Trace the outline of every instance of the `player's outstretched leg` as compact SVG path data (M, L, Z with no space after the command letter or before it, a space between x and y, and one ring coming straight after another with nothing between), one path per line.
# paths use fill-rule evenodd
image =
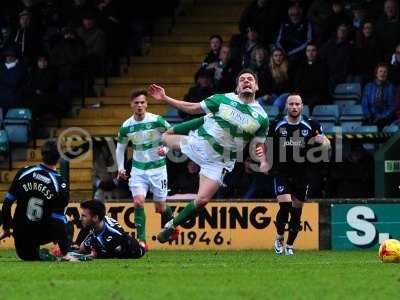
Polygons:
M274 245L275 253L279 255L283 253L284 249L283 245L284 239L284 233L285 227L288 222L290 210L291 210L292 204L291 202L279 202L279 206L280 206L279 210L276 216L276 227L277 233Z
M301 222L302 206L303 205L300 201L296 200L294 200L292 204L292 206L290 210L290 215L291 215L289 223L289 233L287 243L285 249L285 255L289 256L294 255L293 246L294 243L297 237L298 233L300 229Z
M170 240L173 233L174 233L176 226L180 225L184 223L196 215L199 209L207 204L217 191L219 187L219 183L204 176L200 174L199 190L196 199L188 204L176 217L166 224L163 230L158 234L157 239L159 242L164 243Z
M144 196L140 195L137 195L133 197L133 201L135 209L134 216L134 222L137 227L136 226L137 239L145 243L146 241L146 217L144 207Z

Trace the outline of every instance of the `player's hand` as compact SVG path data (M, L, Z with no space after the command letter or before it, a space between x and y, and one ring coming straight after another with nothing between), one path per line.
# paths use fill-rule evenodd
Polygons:
M11 236L11 231L8 229L3 229L3 232L0 236L0 241Z
M264 161L260 162L259 172L261 173L268 174L269 168L269 163L267 161Z
M120 179L127 180L128 178L128 174L127 176L126 171L124 168L123 170L119 170L118 173L117 178Z
M161 156L166 156L167 150L165 147L162 146L158 148L158 155Z
M321 135L319 131L317 131L317 136L316 134L313 138L313 142L319 144L323 144L325 142L325 138L322 134Z
M256 147L255 152L256 150L256 155L259 157L261 157L265 155L264 148L263 144L258 144Z
M149 86L148 91L149 95L155 99L156 100L161 101L165 100L166 96L166 94L164 88L160 86L153 84Z

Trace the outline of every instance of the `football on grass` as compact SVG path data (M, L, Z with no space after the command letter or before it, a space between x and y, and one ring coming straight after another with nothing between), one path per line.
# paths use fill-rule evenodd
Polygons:
M400 262L400 241L399 241L395 239L388 239L383 242L380 246L379 251L379 257L382 262L389 263L396 263Z

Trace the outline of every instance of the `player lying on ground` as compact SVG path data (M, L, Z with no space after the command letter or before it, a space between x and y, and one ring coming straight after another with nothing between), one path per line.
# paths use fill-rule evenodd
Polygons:
M269 163L272 167L269 173L274 176L274 188L280 208L276 216L276 224L277 234L275 242L275 250L276 254L282 254L285 250L285 255L293 255L293 245L300 229L301 221L302 208L307 198L307 193L309 189L308 171L313 162L311 152L312 151L320 156L315 155L315 159L314 163L320 160L323 151L328 151L330 147L330 143L323 133L321 125L315 120L310 119L302 115L303 107L303 102L299 95L295 94L289 96L286 102L287 115L282 118L272 121L268 136L273 138L273 148L266 151L272 151L272 155L267 155L268 158L273 158L273 161ZM284 238L284 231L287 223L289 231L286 246L283 246Z
M48 141L41 147L41 152L43 163L23 168L18 171L13 181L5 198L2 211L4 223L3 228L4 232L3 237L10 236L12 232L18 257L23 260L42 260L40 246L52 242L58 244L65 260L73 260L67 253L69 245L67 234L66 219L64 212L68 204L68 190L67 183L56 170L56 166L60 157L57 146L56 141ZM12 203L16 203L16 210L13 218L11 214Z
M81 244L80 246L74 247L77 252L83 254L89 254L95 258L139 258L143 256L146 251L144 242L139 242L124 231L117 221L105 215L106 211L105 205L101 202L96 200L91 200L81 203L81 222L84 227L90 229L89 233Z
M165 203L168 190L168 182L165 156L160 147L162 134L171 126L160 116L147 112L147 91L136 91L131 93L130 98L133 115L123 123L119 131L116 156L118 167L118 177L124 179L128 179L124 165L125 150L130 140L133 148L132 168L129 185L132 194L135 211L135 217L134 221L137 226L137 238L144 243L146 242L146 219L144 207L144 202L149 189L153 194L153 198L156 212L161 214L167 222L173 218L172 209Z
M191 202L172 220L166 224L164 228L156 238L162 243L167 242L177 227L196 215L198 210L207 204L214 195L222 183L224 173L233 169L238 152L242 151L246 144L257 137L259 145L264 144L268 130L268 117L264 110L255 100L255 94L258 89L257 76L250 70L244 70L238 74L236 93L220 94L214 95L199 103L192 103L176 100L167 96L163 88L153 84L148 89L150 95L155 99L163 102L187 113L192 114L208 113L204 120L204 124L196 130L190 132L189 136L170 134L163 134L163 144L172 149L179 149L193 161L201 167L198 193L195 200ZM260 166L261 170L266 170L268 166L265 156L262 154Z

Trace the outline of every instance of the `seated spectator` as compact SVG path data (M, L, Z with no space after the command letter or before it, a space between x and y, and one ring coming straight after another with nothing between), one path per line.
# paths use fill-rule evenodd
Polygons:
M305 105L309 105L311 110L316 105L328 103L328 76L326 64L318 58L317 46L311 43L307 45L306 52L306 58L300 64L296 71L294 79L294 90L301 95Z
M253 28L249 27L247 30L245 35L239 37L237 42L233 43L233 37L230 43L235 45L232 48L232 60L239 64L244 68L246 68L249 66L251 58L251 53L254 48L260 45L259 35Z
M57 94L58 83L55 71L49 67L49 59L47 54L40 54L37 58L36 63L29 77L27 87L27 92L25 98L25 105L31 109L35 119L40 119L43 115L52 114L60 117L62 112L64 111L64 104Z
M289 17L289 21L282 24L279 31L276 41L276 46L283 49L286 52L289 59L295 61L299 59L304 55L307 43L311 42L313 37L313 33L311 23L303 19L303 11L298 5L294 5L289 8L288 13Z
M272 43L274 39L279 28L280 23L284 12L284 5L281 0L253 0L243 11L240 20L239 24L239 28L242 35L245 35L247 30L249 27L253 28L258 34L264 45L268 45Z
M332 14L332 10L331 1L323 0L313 0L308 10L307 17L307 18L313 25L314 30L315 32L315 36L319 36L322 34L324 27L325 22L330 15Z
M210 51L206 56L203 61L201 65L201 68L208 68L211 64L211 68L216 66L218 64L219 60L219 55L220 51L223 41L221 36L219 35L213 35L209 38L210 50Z
M231 59L230 47L226 46L222 46L220 52L219 61L218 65L214 66L208 69L213 71L214 81L214 85L217 93L225 93L232 92L235 87L235 82L237 74L240 72L240 66Z
M57 71L57 75L59 82L58 94L65 98L64 102L69 104L71 97L83 92L82 87L83 87L84 71L84 62L86 55L86 51L85 46L79 38L73 28L68 27L63 29L63 38L54 48L51 53L50 60Z
M265 104L278 106L282 110L283 110L286 100L292 88L291 81L289 75L289 63L286 56L285 52L281 48L277 48L272 51L270 62L265 74L266 89L267 93L261 97L257 99L261 104Z
M381 129L392 122L394 118L395 102L395 95L396 93L395 86L387 80L388 72L388 66L385 64L378 64L375 73L375 80L367 84L364 88L362 98L363 113L367 124L376 125Z
M89 95L94 93L92 89L93 88L94 80L95 76L102 73L104 66L104 61L106 50L106 39L105 34L97 25L95 15L92 13L87 13L83 18L82 22L83 26L78 28L77 32L78 36L82 39L86 46L86 58L88 77L88 81Z
M254 48L251 54L251 59L249 67L252 70L257 74L258 78L258 83L259 89L257 93L258 97L260 95L265 95L267 86L265 75L267 71L269 58L268 53L266 49L262 47L257 47L255 48Z
M358 2L354 2L351 4L352 18L352 27L357 30L361 30L368 16L367 17L367 13L366 4L362 2L364 1L360 1Z
M400 24L398 6L397 2L394 0L386 0L384 4L384 13L378 20L376 26L376 31L379 39L384 42L382 46L385 60L389 58L393 50L400 41Z
M16 29L11 34L9 42L11 46L15 46L18 52L17 51L18 56L22 58L27 66L29 66L37 54L41 49L41 39L37 30L33 27L32 22L32 16L30 11L26 10L20 12L18 16L18 25Z
M390 60L389 70L389 74L388 77L390 82L397 86L400 85L400 44L395 48L395 52L392 56Z
M196 76L196 85L190 88L188 92L184 97L184 100L188 102L197 103L202 101L212 95L216 93L213 84L213 75L211 71L202 69L197 72ZM202 116L200 115L191 115L186 113L182 111L178 111L179 115L186 121L195 118Z
M360 30L356 32L355 49L355 71L357 75L361 77L361 82L365 83L373 79L375 66L381 61L383 60L383 56L381 44L383 44L378 39L374 31L374 24L370 21L366 21L362 26Z
M325 21L324 23L323 32L321 37L320 42L324 43L325 42L333 37L334 37L337 27L341 24L345 24L349 26L349 28L352 23L350 16L346 13L344 8L345 4L343 0L334 0L332 1L331 2L331 6L332 12L329 16Z
M354 47L348 39L349 35L349 28L347 24L342 24L337 27L336 37L330 40L321 47L320 56L327 64L329 76L329 86L331 92L337 84L346 82L353 73Z
M186 170L177 174L177 175L171 183L171 195L178 194L194 194L198 191L200 167L192 161L190 159L186 164Z
M7 109L17 107L21 105L22 99L22 88L27 75L27 71L23 63L17 59L17 50L14 48L6 48L2 53L3 62L0 65L0 107L3 108L3 114L5 114Z

